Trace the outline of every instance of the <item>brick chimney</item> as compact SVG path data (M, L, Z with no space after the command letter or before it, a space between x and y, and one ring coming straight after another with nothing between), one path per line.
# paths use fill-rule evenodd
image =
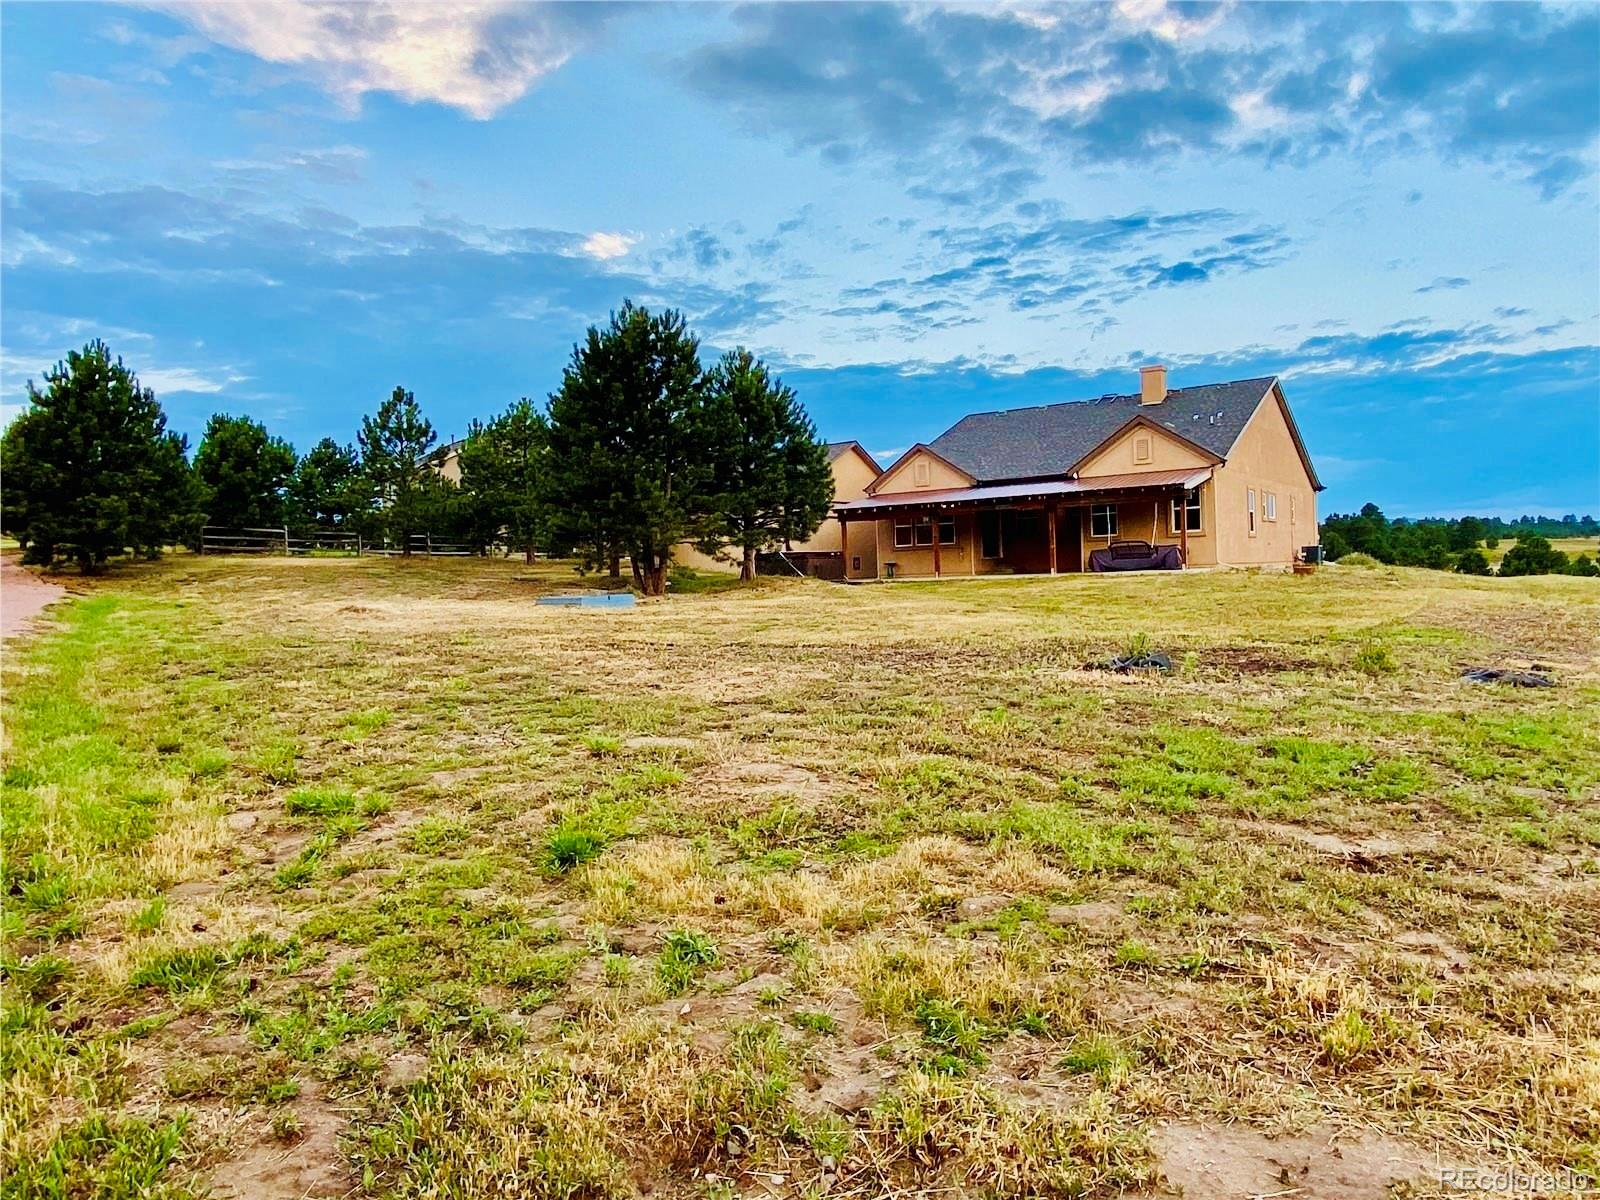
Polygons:
M1165 401L1168 392L1165 365L1151 365L1140 368L1140 405L1156 405Z

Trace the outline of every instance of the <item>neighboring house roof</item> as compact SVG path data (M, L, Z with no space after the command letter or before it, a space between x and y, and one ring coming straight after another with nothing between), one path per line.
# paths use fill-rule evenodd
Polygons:
M1256 410L1277 381L1275 377L1264 377L1170 390L1160 405L1141 405L1139 394L1104 396L1098 399L975 414L965 417L929 445L941 458L978 480L1030 479L1069 473L1129 423L1141 417L1224 460Z
M875 474L882 474L882 469L875 459L864 448L859 441L851 440L847 441L826 443L829 462L833 462L846 452L853 451L860 456Z

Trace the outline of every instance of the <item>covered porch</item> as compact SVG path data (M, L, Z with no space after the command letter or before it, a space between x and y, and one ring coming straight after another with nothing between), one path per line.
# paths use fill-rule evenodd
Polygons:
M1211 475L1210 467L897 493L838 503L833 511L839 522L846 579L970 577L993 574L1054 574L1086 571L1105 566L1105 553L1113 543L1134 540L1172 549L1164 554L1166 563L1189 564L1191 530L1198 534L1201 490Z

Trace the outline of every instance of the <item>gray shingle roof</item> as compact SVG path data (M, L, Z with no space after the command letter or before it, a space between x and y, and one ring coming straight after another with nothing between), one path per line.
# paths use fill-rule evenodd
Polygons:
M1135 416L1143 415L1224 459L1276 377L1263 377L1171 390L1162 405L1140 406L1138 394L1107 396L1099 399L968 415L929 444L936 453L980 481L1035 478L1065 473Z

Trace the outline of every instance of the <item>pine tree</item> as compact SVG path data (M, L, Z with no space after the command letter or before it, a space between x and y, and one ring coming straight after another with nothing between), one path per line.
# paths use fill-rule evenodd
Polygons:
M270 436L262 424L249 418L215 414L210 418L192 464L208 523L233 528L281 527L285 522L285 490L297 464L294 449L283 439Z
M3 443L4 473L0 505L4 530L24 545L24 561L48 565L59 559L72 559L85 571L99 571L110 556L131 550L153 558L163 545L193 532L197 514L195 488L186 455L186 439L166 430L166 418L152 391L140 387L134 373L96 339L45 374L45 391L28 384L29 405L5 432Z
M603 329L590 326L584 343L575 347L559 390L549 399L550 455L546 490L558 538L578 549L588 567L628 554L637 588L650 596L664 593L672 546L693 534L702 505L707 456L700 429L705 381L697 358L698 344L679 313L669 310L656 317L627 301Z
M289 520L297 528L304 530L341 528L360 519L369 510L371 503L370 488L362 471L357 453L353 447L341 445L330 438L322 438L298 463L287 489Z
M546 536L548 522L542 492L548 456L549 432L546 418L531 401L523 397L486 425L474 422L460 450L461 486L470 510L471 540L484 547L503 534L511 545L522 547L527 562L533 562L536 547Z
M814 427L790 388L770 375L765 365L743 347L726 353L708 375L703 433L712 473L698 545L707 554L737 553L743 581L754 579L756 554L760 550L809 538L826 516L833 499L833 478L825 446L817 441Z
M412 393L398 385L375 415L364 417L358 437L362 470L372 488L390 537L399 542L406 557L411 554L411 534L421 531L428 511L434 506L436 488L429 486L438 478L429 457L437 436L430 423L423 417Z

